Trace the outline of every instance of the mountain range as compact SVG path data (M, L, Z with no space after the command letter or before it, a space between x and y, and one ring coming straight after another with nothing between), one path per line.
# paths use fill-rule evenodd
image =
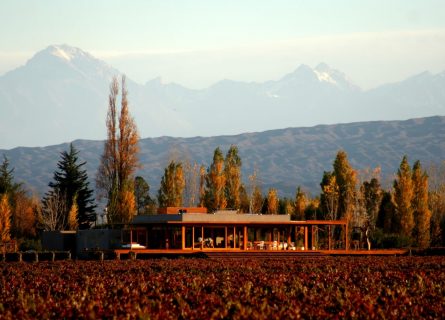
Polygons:
M291 127L308 127L317 125L382 120L401 120L445 114L445 72L434 74L424 72L397 83L388 84L366 91L353 84L343 73L322 63L314 68L304 65L279 79L260 83L223 80L203 90L192 90L175 83L163 83L159 77L142 85L127 78L131 113L137 122L141 137L174 136L184 137L230 135ZM0 148L8 149L20 146L47 146L80 139L105 139L105 123L110 79L121 72L80 49L64 45L53 45L37 53L25 65L0 76Z
M208 137L177 138L167 137L140 139L140 159L143 166L137 174L143 176L151 186L151 195L156 194L163 171L170 159L209 166L215 148L219 146L225 154L231 144L237 145L242 162L243 179L246 183L256 167L258 174L258 179L265 193L269 187L277 188L280 196L294 197L296 187L301 186L313 195L319 194L320 190L319 184L324 171L332 170L332 163L339 149L347 151L350 163L359 173L377 167L381 168L382 183L386 188L391 183L402 159L403 155L407 155L410 163L420 160L425 169L432 163L438 164L445 160L445 117L436 116L402 121L380 121L330 125L322 125L306 128L291 128L233 135ZM8 150L0 150L0 160L6 155L15 169L14 174L17 181L22 181L32 190L41 195L45 192L59 161L61 152L69 149L68 143L44 147L20 147ZM92 186L103 148L103 141L77 140L72 143L80 152L80 159L87 162L86 167Z

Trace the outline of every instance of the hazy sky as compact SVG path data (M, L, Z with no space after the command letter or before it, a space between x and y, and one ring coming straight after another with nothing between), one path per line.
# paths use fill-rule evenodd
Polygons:
M203 88L222 78L247 81L260 81L279 78L303 63L312 66L324 62L344 72L357 84L366 89L390 81L397 81L425 70L435 73L445 70L445 0L388 0L354 1L242 0L171 1L65 0L0 0L0 75L24 63L36 52L52 44L66 44L81 48L106 61L140 83L161 75L166 82L176 82L192 88Z

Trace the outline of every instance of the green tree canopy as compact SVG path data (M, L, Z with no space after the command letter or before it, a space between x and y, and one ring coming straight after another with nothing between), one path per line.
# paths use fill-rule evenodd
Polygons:
M79 151L75 149L74 145L70 143L69 151L63 151L61 154L61 158L57 165L57 169L54 173L53 181L48 184L52 191L58 190L58 194L65 198L66 217L64 221L68 222L69 211L73 206L73 201L76 201L78 226L81 229L86 229L90 228L92 223L96 220L95 210L96 206L93 197L93 191L89 186L87 171L83 168L87 162L80 162L78 157Z
M185 181L182 163L176 163L175 161L171 161L164 171L164 174L161 180L161 184L158 193L158 203L160 207L177 207L182 206L184 190L185 186Z

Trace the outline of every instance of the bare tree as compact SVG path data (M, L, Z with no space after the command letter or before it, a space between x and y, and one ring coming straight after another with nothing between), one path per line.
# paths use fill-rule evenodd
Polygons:
M44 230L47 231L64 230L66 226L66 212L67 212L65 195L60 193L59 189L55 189L43 200L43 204L40 219L40 223Z

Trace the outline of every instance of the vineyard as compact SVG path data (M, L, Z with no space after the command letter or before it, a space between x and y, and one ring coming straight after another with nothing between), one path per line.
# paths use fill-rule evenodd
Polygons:
M130 261L65 261L30 263L0 263L1 280L0 291L0 319L91 318L170 319L275 319L337 318L381 319L426 318L436 319L443 318L445 307L445 257L323 257L319 258L271 259L183 259L171 260L165 259Z

